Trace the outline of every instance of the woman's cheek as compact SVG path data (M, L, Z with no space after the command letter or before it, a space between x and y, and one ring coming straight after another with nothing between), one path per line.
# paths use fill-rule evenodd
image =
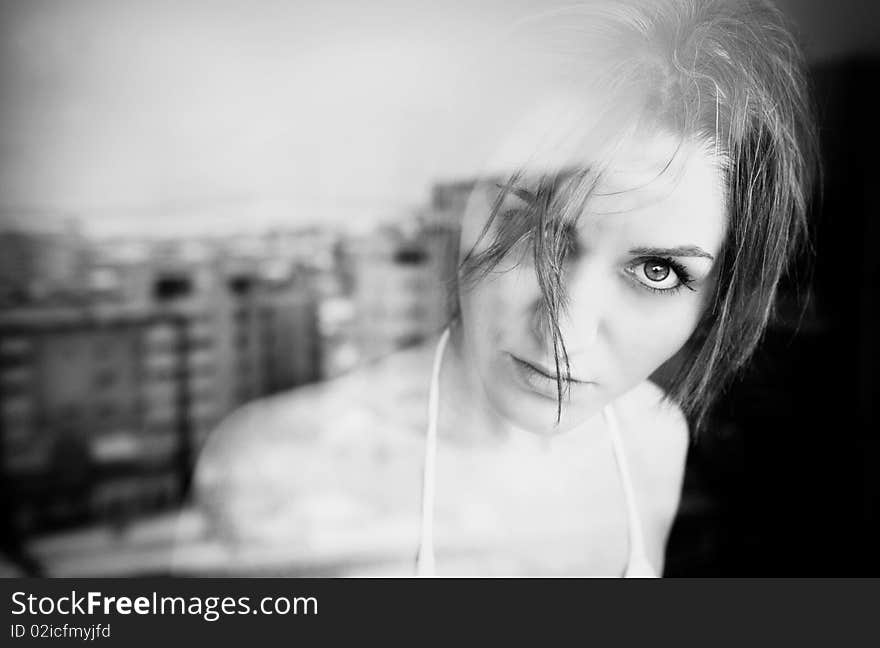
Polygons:
M481 374L486 377L491 373L490 368L493 355L505 333L503 324L507 321L506 312L508 307L505 290L490 278L486 278L466 291L461 297L463 321L469 344L469 350L472 355L471 360L477 363Z
M670 303L649 303L640 308L628 309L626 313L620 312L612 329L611 341L614 350L615 364L619 371L618 378L620 382L616 391L623 393L646 379L681 348L690 336L696 326L700 310L699 301L692 295L648 295L649 300L666 300Z
M510 338L519 339L533 317L536 304L540 295L532 269L517 267L509 270L492 272L474 289L477 297L475 306L479 309L485 322L490 324L493 331L505 338L510 342Z

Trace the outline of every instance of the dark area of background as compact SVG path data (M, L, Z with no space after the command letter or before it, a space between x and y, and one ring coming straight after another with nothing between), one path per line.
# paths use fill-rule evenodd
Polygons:
M878 198L875 188L879 170L876 89L880 80L880 61L873 56L858 54L812 65L820 128L824 182L811 223L814 239L813 280L804 309L791 280L782 295L782 307L751 368L719 404L711 427L690 452L682 507L672 533L667 554L667 576L876 576L880 570L878 522L880 518L880 441L876 419L878 350L877 338ZM811 269L805 261L796 271L802 276ZM875 34L879 23L868 24Z

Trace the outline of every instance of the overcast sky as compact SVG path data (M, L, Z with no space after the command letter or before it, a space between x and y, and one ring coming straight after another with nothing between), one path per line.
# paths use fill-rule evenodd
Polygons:
M407 1L221 0L193 2L178 0L0 0L0 207L6 211L24 208L60 210L81 216L93 231L201 229L210 225L233 229L273 221L296 223L327 219L369 222L427 201L430 184L436 179L461 177L478 171L510 123L511 107L524 96L511 70L486 58L486 45L516 19L554 5L538 1ZM858 3L823 3L816 0L789 0L811 43L814 57L830 57L872 42Z

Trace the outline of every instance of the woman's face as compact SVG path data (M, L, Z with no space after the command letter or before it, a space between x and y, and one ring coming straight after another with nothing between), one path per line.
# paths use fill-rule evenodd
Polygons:
M562 419L557 427L557 386L554 353L542 313L542 299L527 242L515 247L498 267L477 284L461 291L460 300L466 357L473 362L492 407L513 425L539 433L567 430L597 413L604 405L645 380L680 349L695 329L714 281L713 264L719 254L725 231L725 207L721 174L710 151L695 145L678 148L681 141L660 134L618 147L578 222L576 248L567 259L564 283L570 304L558 321L569 359L571 381L565 385L569 396L563 398ZM495 185L475 189L464 215L461 248L463 254L475 247L477 252L492 241L492 233L479 237L499 190ZM509 191L501 210L526 206ZM517 186L531 192L536 182L526 174Z

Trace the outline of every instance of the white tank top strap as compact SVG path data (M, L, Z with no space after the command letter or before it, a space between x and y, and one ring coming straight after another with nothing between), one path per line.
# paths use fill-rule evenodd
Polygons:
M603 413L611 440L616 463L620 477L627 510L629 549L625 578L651 578L657 576L654 568L647 556L642 523L634 491L625 447L623 441L618 420L611 403L604 407Z
M428 424L425 447L421 509L420 541L416 561L416 577L431 577L435 575L434 532L433 527L435 498L436 470L437 432L439 416L439 393L440 373L444 351L448 340L450 332L448 326L443 332L438 342L433 359L428 402Z

